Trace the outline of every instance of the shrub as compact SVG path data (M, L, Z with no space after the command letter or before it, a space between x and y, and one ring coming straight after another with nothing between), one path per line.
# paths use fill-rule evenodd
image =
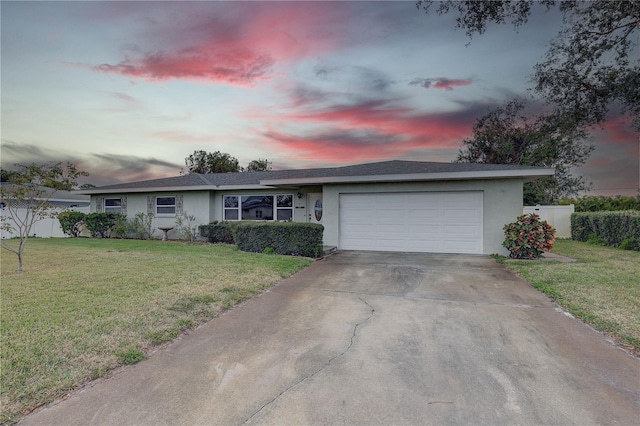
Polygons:
M213 243L219 243L234 244L232 229L235 222L221 222L215 221L206 225L200 225L199 228L200 235L204 238L206 238L208 242Z
M619 248L623 250L629 250L640 251L640 238L629 238L625 240L620 244Z
M289 222L238 222L232 229L234 240L240 250L260 253L273 250L276 254L318 257L322 252L322 244L323 226L318 224Z
M177 216L176 217L176 230L182 239L188 240L189 242L193 242L197 235L197 227L193 224L197 217L190 215L185 211L185 212Z
M606 246L607 242L601 237L594 233L591 233L587 241L588 244L599 246Z
M81 232L81 226L86 216L86 214L82 212L72 211L65 211L58 214L58 218L61 227L64 233L72 237L78 237Z
M104 213L91 213L85 216L84 224L94 237L105 238L109 238L115 227L119 225L124 221L126 221L126 216L121 213L106 212Z
M574 204L575 212L586 212L609 211L640 210L640 196L633 197L629 196L616 196L612 197L602 196L585 196L577 199L571 198L566 198L559 201L559 205L565 205Z
M118 220L113 230L119 237L126 238L132 238L144 240L151 239L155 230L152 226L154 215L153 213L147 213L147 214L140 212L135 215L133 219Z
M551 250L555 239L555 229L545 221L541 221L538 215L532 213L523 215L518 217L516 222L511 223L504 226L505 238L503 245L509 250L511 258L522 259L536 259L545 251Z
M579 241L593 241L597 239L602 240L607 245L615 247L619 247L627 240L633 239L640 240L640 212L631 210L626 211L610 212L589 212L573 213L571 216L571 231L572 239ZM628 242L625 247L634 247L633 243Z

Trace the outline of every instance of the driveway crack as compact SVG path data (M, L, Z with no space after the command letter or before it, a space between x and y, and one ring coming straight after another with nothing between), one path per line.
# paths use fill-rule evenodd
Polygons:
M248 418L244 421L243 425L248 423L261 412L276 401L282 396L300 384L317 375L329 367L337 359L345 356L352 348L359 329L360 327L371 319L375 313L375 308L358 294L356 294L357 298L369 308L369 315L364 319L354 325L350 340L348 346L340 353L330 358L327 362L314 372L304 377L287 387L272 399L263 405Z

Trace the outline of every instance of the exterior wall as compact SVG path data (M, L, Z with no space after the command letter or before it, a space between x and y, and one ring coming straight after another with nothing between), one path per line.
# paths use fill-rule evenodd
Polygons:
M542 220L546 221L556 229L556 238L571 238L571 215L575 210L575 206L572 204L567 206L527 206L523 208L523 214L536 213Z
M338 246L339 238L339 197L341 193L402 192L411 192L430 191L435 192L464 191L483 191L483 254L491 254L495 253L507 255L508 251L501 245L504 240L503 228L505 224L512 222L522 213L522 178L511 179L423 182L324 185L321 192L319 187L299 188L278 188L263 190L223 191L189 191L181 193L136 193L99 195L107 198L127 197L127 215L130 219L137 213L147 213L147 196L163 196L183 195L183 212L196 216L195 224L200 225L223 220L223 195L294 194L293 220L297 222L308 222L307 193L323 192L323 206L324 244ZM175 226L175 217L155 217L153 224L156 230L155 237L162 237L162 232L156 229L160 226ZM96 212L96 195L91 198L91 211ZM178 238L176 231L169 231L169 238ZM302 198L296 197L299 192Z
M504 240L503 225L512 222L522 213L522 179L502 179L500 180L482 180L426 182L355 184L324 185L323 192L324 215L323 219L324 231L324 244L338 246L339 238L339 197L341 193L403 192L438 191L442 192L455 191L483 191L483 216L483 254L491 254L496 253L505 255L509 252L501 245Z
M180 193L173 192L133 193L129 193L100 195L91 197L91 212L97 212L97 207L96 203L98 198L119 198L126 197L126 214L128 218L132 218L138 213L147 213L147 196L171 196L182 195L183 199L183 206L182 210L183 214L192 215L196 217L195 222L196 226L202 224L210 223L210 200L208 191L193 191ZM153 221L153 227L155 228L154 237L162 237L163 233L157 228L175 226L176 215L169 216L156 216ZM175 228L174 229L168 232L168 237L174 239L180 238Z
M296 188L286 189L273 188L275 189L263 190L252 190L230 191L219 191L212 194L212 213L209 222L216 220L218 221L222 221L224 217L223 212L223 196L237 195L240 196L263 195L272 195L293 194L293 222L305 222L307 221L305 213L306 193ZM299 192L301 194L301 198L296 197Z
M132 218L138 213L147 213L147 196L168 196L183 195L183 213L196 216L195 225L207 224L216 220L223 221L223 195L258 195L267 194L271 195L286 194L293 194L294 206L293 213L295 222L306 222L306 193L296 189L273 189L267 190L219 191L188 191L180 193L159 192L149 193L129 193L92 195L91 202L91 212L97 212L96 202L98 198L119 198L126 197L126 213L128 218ZM175 216L160 217L156 216L153 221L153 226L156 230L153 237L162 237L162 232L157 228L175 226ZM168 232L168 237L172 239L180 238L175 229ZM297 193L301 193L301 198L297 198Z

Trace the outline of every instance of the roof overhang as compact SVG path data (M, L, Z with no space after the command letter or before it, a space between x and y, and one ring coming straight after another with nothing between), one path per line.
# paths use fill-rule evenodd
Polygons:
M277 179L269 179L260 181L261 184L266 186L305 185L312 185L350 183L370 183L393 182L422 181L451 180L472 180L505 179L523 178L525 182L531 181L546 176L553 176L556 171L552 168L546 168L544 169L537 169L490 171L450 172L435 173L409 174L377 175L355 176L344 176L301 178Z
M189 186L160 187L130 188L119 188L99 189L101 188L79 190L74 192L78 194L92 195L107 194L141 193L172 192L199 191L217 191L240 190L246 190L269 189L275 187L256 184L251 185L211 185Z
M358 183L408 182L433 181L505 179L522 179L527 182L546 176L553 176L556 171L552 168L532 168L528 169L498 170L479 171L399 174L348 176L328 176L300 178L269 179L261 180L259 184L217 185L171 186L143 187L93 188L74 191L74 194L92 195L109 194L140 193L210 191L264 190L280 187L297 187L305 185L341 184Z

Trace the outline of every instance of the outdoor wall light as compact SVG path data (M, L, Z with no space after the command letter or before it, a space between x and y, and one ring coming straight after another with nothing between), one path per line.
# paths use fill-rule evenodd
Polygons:
M302 198L302 193L298 192L297 194L297 198L300 199Z

